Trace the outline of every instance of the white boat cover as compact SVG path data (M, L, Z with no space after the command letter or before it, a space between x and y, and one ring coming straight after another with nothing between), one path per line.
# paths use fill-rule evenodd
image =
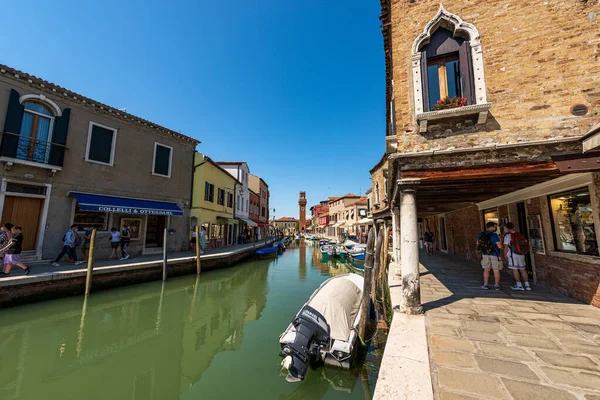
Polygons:
M331 331L330 334L331 339L338 340L348 341L353 324L360 309L362 294L362 290L357 287L357 285L350 280L341 276L332 279L323 287L319 291L315 296L308 304L322 314L330 326Z

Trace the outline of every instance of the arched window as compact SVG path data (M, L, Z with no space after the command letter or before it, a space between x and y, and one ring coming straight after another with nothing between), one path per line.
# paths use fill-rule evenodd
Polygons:
M439 12L425 27L422 33L415 39L412 49L412 73L416 116L422 132L427 131L427 120L440 119L440 115L428 115L439 110L441 114L457 114L454 109L460 109L460 115L479 114L477 123L486 123L487 111L491 105L487 103L482 52L479 33L475 26L450 13L441 6Z
M43 163L47 162L50 151L51 134L53 130L54 120L55 115L50 107L39 101L33 100L26 100L23 104L24 110L22 119L16 156L17 159L29 160Z
M450 98L459 98L464 99L464 105L473 105L472 86L472 65L469 52L470 48L469 41L459 37L454 37L453 33L446 29L439 27L432 36L429 43L421 47L421 68L423 72L423 94L426 111L434 111L437 104Z

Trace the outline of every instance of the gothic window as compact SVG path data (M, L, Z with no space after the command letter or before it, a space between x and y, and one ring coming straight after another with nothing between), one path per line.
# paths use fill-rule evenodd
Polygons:
M420 132L427 132L427 120L438 119L444 114L478 115L477 124L485 123L491 104L487 103L482 51L478 29L475 26L450 13L440 6L438 13L425 27L422 33L415 39L412 49L412 70L415 110L420 127Z

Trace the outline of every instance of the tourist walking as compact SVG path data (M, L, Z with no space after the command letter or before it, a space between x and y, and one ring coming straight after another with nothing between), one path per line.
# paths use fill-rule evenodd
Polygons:
M425 233L424 234L424 243L428 255L433 255L433 249L434 235L431 231L429 227L427 227L427 229Z
M12 226L11 229L12 236L9 243L4 247L0 249L0 253L5 253L3 261L4 266L4 270L0 273L0 277L5 277L10 276L10 272L13 266L16 265L25 271L25 275L29 275L30 271L30 268L24 265L20 260L20 255L22 251L23 236L20 226Z
M527 239L523 234L516 232L514 224L510 222L505 225L508 232L504 237L503 241L504 245L504 258L508 263L508 269L512 271L516 284L510 289L522 291L524 290L531 291L528 274L526 268L526 260L525 256L529 251L529 243Z
M78 261L76 252L75 251L75 246L77 225L72 225L68 231L65 234L63 238L63 245L62 250L56 258L52 264L52 265L57 267L60 266L59 261L67 254L73 261L75 265L83 264L83 261Z
M121 241L121 234L119 230L115 227L113 227L110 232L110 240L112 252L109 258L107 259L111 260L116 259L114 260L119 259L118 253L118 249Z
M7 246L12 238L13 234L12 234L11 230L14 225L10 223L6 223L1 227L0 228L0 249L1 249ZM5 252L0 251L0 258L3 259L5 254Z
M204 254L204 250L206 246L206 228L205 226L201 226L200 235L199 242L200 240L200 254Z
M130 226L128 224L124 224L122 229L121 232L121 250L122 256L119 260L127 260L130 256L129 254L126 250L127 247L129 247L131 236Z
M486 230L478 235L477 240L477 248L482 254L481 264L483 269L484 284L483 284L482 289L489 290L489 280L490 270L493 270L495 285L492 287L496 290L500 290L500 272L503 267L503 263L501 259L502 252L503 250L501 241L496 232L497 227L497 223L491 221L486 224Z

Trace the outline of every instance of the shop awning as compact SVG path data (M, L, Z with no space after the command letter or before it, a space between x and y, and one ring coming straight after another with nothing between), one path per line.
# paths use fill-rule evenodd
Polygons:
M221 216L217 216L217 219L220 220L221 220L229 224L238 224L238 220L234 218L230 218Z
M252 227L256 227L257 225L255 222L247 218L243 217L237 217L237 218L240 222L245 223L249 226Z
M369 218L364 218L360 220L359 219L358 224L364 225L362 224L369 224L373 222L373 219Z
M334 227L340 227L345 225L345 222L339 222L335 224Z
M179 216L183 215L183 211L173 202L165 202L152 200L129 198L77 192L68 192L75 197L79 205L80 210L84 211L118 213L141 215L152 215Z

